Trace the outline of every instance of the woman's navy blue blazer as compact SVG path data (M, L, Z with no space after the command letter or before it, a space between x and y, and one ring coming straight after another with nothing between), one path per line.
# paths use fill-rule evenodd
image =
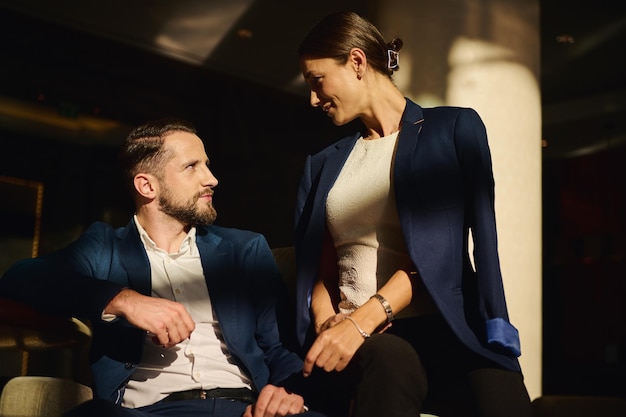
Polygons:
M411 260L441 313L454 332L469 349L509 369L519 371L520 342L517 330L509 321L499 262L494 204L494 179L485 126L474 109L453 107L423 108L407 99L393 165L393 183L399 219ZM323 239L326 227L326 198L360 134L356 133L335 143L307 159L298 191L295 218L295 241L298 277L297 282L297 332L300 343L304 345L310 322L310 298L312 286L317 276ZM474 246L472 267L468 245L470 229Z

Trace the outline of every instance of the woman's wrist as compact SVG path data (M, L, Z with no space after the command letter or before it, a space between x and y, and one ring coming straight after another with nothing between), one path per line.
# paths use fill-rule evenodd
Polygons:
M386 319L386 315L384 311L380 306L380 303L374 299L370 299L363 304L350 315L360 326L366 333L376 333L378 329L385 325L387 323Z
M355 327L360 334L364 339L367 339L371 337L371 334L363 330L356 320L349 316L346 316L345 319L350 321Z
M374 299L378 301L383 308L385 312L387 320L387 323L391 323L394 319L395 317L392 309L390 304L381 294L377 293L376 293L369 299Z

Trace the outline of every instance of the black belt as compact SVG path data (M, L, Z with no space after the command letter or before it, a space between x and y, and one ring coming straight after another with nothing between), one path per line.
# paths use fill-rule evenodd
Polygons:
M167 402L190 400L201 400L214 398L234 400L252 404L256 401L256 394L248 388L217 388L208 390L196 389L172 393L162 401Z

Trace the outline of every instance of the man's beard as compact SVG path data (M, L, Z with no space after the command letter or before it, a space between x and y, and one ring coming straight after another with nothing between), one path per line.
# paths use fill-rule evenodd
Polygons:
M186 203L184 204L178 205L173 201L172 194L168 188L164 188L162 194L159 198L160 211L176 219L182 223L192 226L206 226L212 224L215 220L217 215L216 211L211 202L208 203L205 210L201 210L196 204L199 198L207 192L200 193Z

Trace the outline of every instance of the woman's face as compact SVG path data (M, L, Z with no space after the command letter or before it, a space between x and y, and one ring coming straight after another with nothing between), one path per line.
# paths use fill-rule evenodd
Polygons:
M333 121L334 125L343 125L357 118L361 113L364 89L357 75L356 69L350 60L344 65L331 58L319 58L313 59L301 58L300 63L303 76L311 91L310 102L313 107L321 107Z

